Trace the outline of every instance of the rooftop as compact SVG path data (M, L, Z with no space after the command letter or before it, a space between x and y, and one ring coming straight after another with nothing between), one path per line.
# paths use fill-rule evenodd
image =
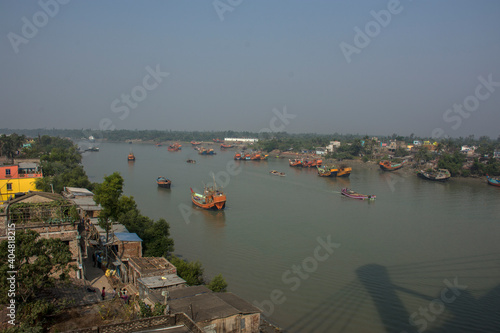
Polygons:
M150 289L161 288L183 284L187 282L175 274L166 274L168 275L160 276L142 277L137 279L137 281L145 286Z
M89 190L84 188L70 187L65 187L63 194L64 195L68 197L81 196L93 196L94 194L90 191Z
M166 258L160 257L131 257L129 260L129 265L130 265L137 269L140 274L144 274L149 273L160 270L175 269L175 266L169 262Z

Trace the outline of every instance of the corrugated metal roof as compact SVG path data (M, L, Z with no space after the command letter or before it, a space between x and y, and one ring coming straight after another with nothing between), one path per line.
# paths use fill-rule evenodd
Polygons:
M70 187L66 187L65 190L69 193L76 196L93 196L93 193L87 189L85 188Z
M121 233L119 232L115 232L114 234L115 238L119 240L120 241L129 241L142 242L142 239L135 233L131 233L125 232Z
M159 276L145 277L139 278L136 280L148 288L152 289L157 288L162 288L170 286L173 286L185 283L186 281L181 278L175 274L167 274L169 275Z

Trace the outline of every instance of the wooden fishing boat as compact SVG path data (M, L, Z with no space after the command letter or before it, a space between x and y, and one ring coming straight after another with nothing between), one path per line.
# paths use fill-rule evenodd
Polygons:
M292 167L301 167L302 165L302 160L298 159L289 159L289 165Z
M402 168L403 167L405 162L399 163L391 163L393 162L386 160L382 160L384 161L380 161L379 164L380 168L385 171L394 171Z
M222 149L227 149L235 147L233 146L235 145L227 144L221 144L220 147Z
M226 199L226 195L221 190L217 188L214 181L214 187L209 187L205 186L203 194L198 193L194 192L191 187L191 196L193 204L201 208L210 209L221 210L225 208Z
M315 166L317 167L318 175L321 177L331 177L332 175L331 168L326 166Z
M216 153L213 148L207 149L202 147L198 150L198 154L203 155L215 155Z
M200 143L202 142L193 141L189 142L194 146L202 144Z
M417 176L418 176L424 179L435 181L447 181L451 176L450 172L446 169L439 169L437 170L431 170L427 171L421 170L417 172Z
M127 159L129 160L127 161L135 161L136 158L135 157L133 153L131 151L128 155Z
M277 176L282 176L282 177L286 175L284 172L280 172L276 170L272 170L271 169L270 174Z
M197 162L195 160L189 159L185 162L194 164Z
M158 177L156 180L158 187L166 188L170 188L171 184L171 181L165 177Z
M174 143L170 145L169 144L168 151L178 151L182 149L182 145L181 145L178 143Z
M252 155L248 153L245 153L242 157L241 159L244 160L251 160Z
M488 175L487 176L487 181L489 185L500 187L500 180L497 178L493 178Z
M242 158L242 154L240 153L236 153L234 157L234 160L241 160Z
M341 194L350 198L362 200L375 200L376 196L374 195L367 195L358 193L352 190L347 188L343 188L341 191Z
M312 160L304 160L302 163L302 167L307 167L305 168L312 167L321 166L322 164L322 160L320 159L314 159Z
M330 166L324 165L326 166L317 166L318 174L319 176L324 177L349 177L352 170L352 168L350 167L344 166L338 167L334 166Z

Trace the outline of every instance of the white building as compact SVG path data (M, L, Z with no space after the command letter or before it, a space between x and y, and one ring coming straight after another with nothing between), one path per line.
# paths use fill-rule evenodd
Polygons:
M336 148L339 148L341 144L340 141L331 141L329 145L326 148L328 152L334 152L332 151Z
M240 142L253 143L258 142L258 139L254 138L224 138L224 141L227 142Z

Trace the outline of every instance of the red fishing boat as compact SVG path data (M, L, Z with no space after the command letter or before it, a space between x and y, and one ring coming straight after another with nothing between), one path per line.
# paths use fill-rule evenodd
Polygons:
M493 178L488 175L487 176L487 180L488 184L491 184L489 185L500 187L500 180L497 178Z
M385 171L394 171L402 168L404 164L404 162L400 163L391 163L393 162L386 160L382 160L384 161L380 161L379 164L380 168Z
M158 177L156 181L158 186L159 187L166 188L170 188L171 184L171 181L168 179L164 177Z
M222 149L227 149L232 148L235 146L230 144L224 144L224 143L220 145L221 150Z
M205 186L203 194L198 193L194 192L191 187L191 196L193 204L201 208L210 209L221 210L225 208L226 199L226 195L222 191L222 190L217 188L217 187L214 181L214 186L210 187Z

